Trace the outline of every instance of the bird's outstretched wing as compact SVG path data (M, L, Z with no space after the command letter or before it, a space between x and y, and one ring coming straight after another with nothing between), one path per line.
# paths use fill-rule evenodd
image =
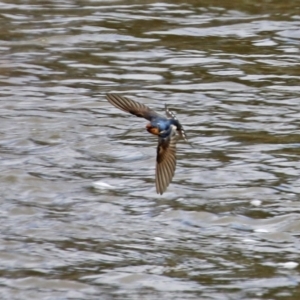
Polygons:
M157 150L156 169L156 190L158 194L163 194L169 185L174 175L176 167L176 144L177 140L176 135L176 127L171 125L170 131L170 135L164 138L159 137Z
M161 116L153 110L148 107L148 106L127 98L128 97L121 96L117 94L107 94L106 97L109 102L116 107L123 111L128 112L138 117L142 117L148 120L150 120L154 117L156 117Z

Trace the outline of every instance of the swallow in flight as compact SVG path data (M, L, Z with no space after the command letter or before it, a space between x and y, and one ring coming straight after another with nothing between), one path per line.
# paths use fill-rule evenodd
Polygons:
M138 117L142 117L150 121L146 126L147 131L152 134L158 136L158 141L156 163L156 189L157 193L162 195L166 190L170 183L174 175L176 167L176 144L179 138L183 139L188 142L186 136L184 129L174 114L168 108L165 104L165 110L166 116L159 114L145 105L118 94L107 94L106 96L108 101L113 105L121 110L134 115Z

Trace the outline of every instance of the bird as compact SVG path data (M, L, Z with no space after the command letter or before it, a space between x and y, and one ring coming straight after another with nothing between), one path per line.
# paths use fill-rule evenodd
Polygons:
M127 112L138 117L144 118L150 121L146 126L147 131L152 134L158 136L158 140L156 160L155 182L157 195L158 194L162 195L167 189L174 176L176 167L176 144L179 139L183 139L188 142L185 132L182 125L177 119L174 113L170 111L167 105L165 103L165 112L166 116L160 114L143 104L115 93L110 93L106 95L107 100L114 106L122 111Z

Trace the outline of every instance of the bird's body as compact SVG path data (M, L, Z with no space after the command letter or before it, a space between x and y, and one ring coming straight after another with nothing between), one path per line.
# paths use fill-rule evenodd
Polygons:
M183 127L172 112L168 110L167 105L165 108L166 116L157 113L145 105L116 94L107 94L107 100L116 107L126 112L128 112L139 117L142 117L150 121L146 126L147 131L150 133L158 136L158 140L156 164L156 189L157 193L162 194L165 192L174 175L176 167L176 143L179 137L184 139L187 141Z

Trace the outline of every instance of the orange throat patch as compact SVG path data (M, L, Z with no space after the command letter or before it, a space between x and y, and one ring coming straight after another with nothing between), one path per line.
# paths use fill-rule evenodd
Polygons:
M159 129L156 127L152 127L150 123L146 125L146 128L148 132L154 135L159 135Z

